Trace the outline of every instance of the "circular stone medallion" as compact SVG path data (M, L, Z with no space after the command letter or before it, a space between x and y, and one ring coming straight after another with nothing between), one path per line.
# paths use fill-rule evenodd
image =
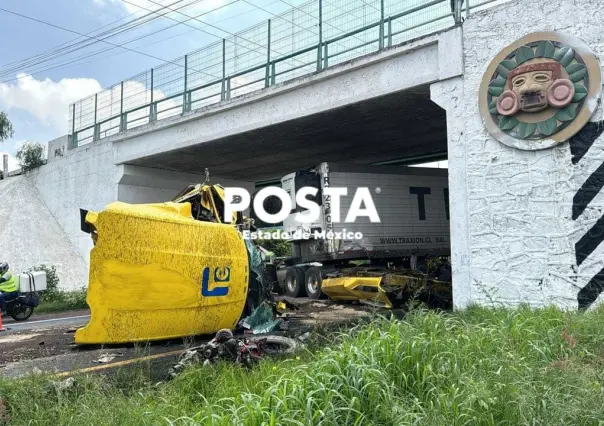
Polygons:
M553 32L540 32L527 35L502 50L491 62L482 80L479 95L479 108L485 126L491 135L506 145L524 150L538 150L552 147L567 140L578 132L589 120L598 105L601 92L601 72L599 62L586 44L576 37Z

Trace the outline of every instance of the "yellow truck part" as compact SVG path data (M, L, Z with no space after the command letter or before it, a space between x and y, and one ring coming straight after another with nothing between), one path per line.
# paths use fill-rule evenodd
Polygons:
M232 225L193 220L190 203L171 203L135 205L115 201L100 212L87 212L84 220L90 226L95 244L91 252L89 284L87 302L91 310L91 318L87 326L76 330L75 344L109 344L167 339L192 335L213 333L223 328L233 329L241 317L248 292L249 269L247 249L241 235Z
M390 301L381 286L382 277L368 277L357 276L353 277L344 277L324 279L322 282L322 290L330 299L338 301L353 301L362 300L380 304L387 308L392 308Z
M386 273L360 270L354 270L347 273L351 275L324 279L322 283L322 291L333 300L340 301L366 301L389 309L393 308L393 302L398 306L403 302L415 298L428 301L436 301L446 304L452 302L451 283L431 279L421 274L407 271L398 273L390 272Z

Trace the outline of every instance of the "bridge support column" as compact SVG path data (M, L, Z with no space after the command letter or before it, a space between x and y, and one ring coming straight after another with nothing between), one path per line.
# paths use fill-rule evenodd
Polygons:
M472 299L470 282L471 278L470 261L469 223L469 216L467 203L466 158L466 145L463 137L465 124L463 118L463 112L458 106L463 95L464 87L464 81L462 77L457 77L452 79L431 84L431 99L446 111L447 123L447 133L449 184L450 229L453 279L453 302L456 309L467 307Z

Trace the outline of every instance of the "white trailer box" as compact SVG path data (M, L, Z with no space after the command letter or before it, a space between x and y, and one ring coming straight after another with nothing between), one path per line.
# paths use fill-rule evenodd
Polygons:
M42 271L35 271L30 273L24 273L20 274L18 278L19 282L18 284L19 290L22 293L39 292L47 289L47 279L46 272Z
M448 181L448 170L407 167L351 165L323 163L314 168L286 175L282 179L282 188L291 195L293 210L283 224L284 230L293 236L304 231L313 235L315 231L332 231L336 233L361 233L363 238L313 238L307 239L293 238L293 259L303 263L315 261L322 262L347 258L391 258L413 256L450 256ZM320 204L321 214L314 224L302 224L295 220L295 215L302 210L298 207L295 200L296 191L305 185L319 188L316 202ZM373 223L366 217L360 217L353 223L343 223L358 188L368 188L380 219L380 223ZM332 199L323 192L328 187L347 187L347 195L341 197L339 224L333 216Z

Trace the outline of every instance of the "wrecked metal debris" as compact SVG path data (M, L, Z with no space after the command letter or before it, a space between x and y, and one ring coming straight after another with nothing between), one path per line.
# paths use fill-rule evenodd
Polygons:
M299 343L292 339L280 336L265 336L261 338L254 338L250 339L246 338L241 339L235 338L230 330L226 329L219 331L211 341L205 344L189 349L182 354L177 364L170 368L169 375L173 378L180 374L187 367L193 365L208 365L213 364L222 360L232 362L246 367L250 367L261 359L264 354L286 354L294 352L300 347Z
M253 334L260 334L269 333L278 329L282 323L282 319L276 317L275 313L282 307L285 311L285 304L272 306L266 301L253 311L251 315L242 320L242 327L246 329L251 330Z

